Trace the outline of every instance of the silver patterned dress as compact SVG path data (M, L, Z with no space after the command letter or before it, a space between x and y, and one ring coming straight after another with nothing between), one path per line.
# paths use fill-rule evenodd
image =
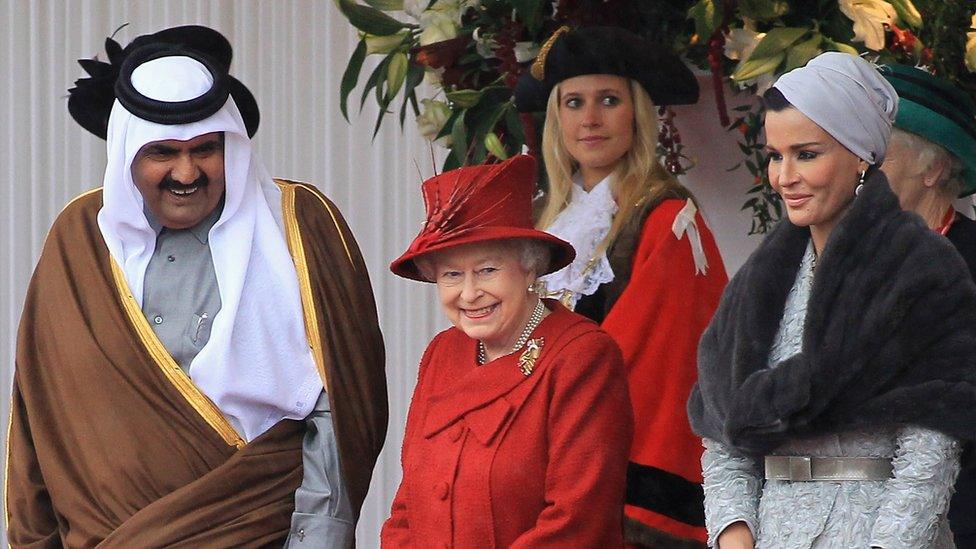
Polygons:
M959 470L960 445L957 440L935 431L916 427L892 425L884 428L852 430L790 441L773 452L777 455L867 457L893 458L893 478L886 481L797 482L764 480L760 462L733 453L720 443L706 439L702 462L704 481L706 521L710 546L715 546L718 535L730 524L741 521L748 525L756 540L756 549L827 548L858 548L879 547L890 549L955 548L945 517L953 485ZM768 368L801 351L804 319L813 278L815 254L811 243L804 256L795 282L788 296L781 322L769 356Z

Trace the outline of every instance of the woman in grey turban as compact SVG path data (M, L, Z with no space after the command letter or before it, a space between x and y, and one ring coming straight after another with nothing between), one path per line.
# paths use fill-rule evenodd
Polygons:
M782 76L764 97L769 181L784 201L788 216L768 236L731 281L699 348L699 380L689 400L689 418L706 447L702 460L709 544L721 547L810 548L863 547L904 548L954 548L945 513L958 470L961 441L976 439L976 292L963 261L949 242L930 230L917 215L903 211L879 167L885 156L899 101L896 92L868 61L847 54L827 53Z

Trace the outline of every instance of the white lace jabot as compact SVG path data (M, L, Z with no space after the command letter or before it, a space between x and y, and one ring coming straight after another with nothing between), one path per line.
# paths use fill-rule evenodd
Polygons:
M582 181L578 174L574 178L570 202L546 231L572 244L576 251L576 259L565 268L540 278L540 282L544 283L545 296L559 298L572 309L581 296L593 294L600 285L611 281L615 278L605 251L596 254L597 248L607 235L618 208L611 192L609 176L600 182L588 192L582 188Z

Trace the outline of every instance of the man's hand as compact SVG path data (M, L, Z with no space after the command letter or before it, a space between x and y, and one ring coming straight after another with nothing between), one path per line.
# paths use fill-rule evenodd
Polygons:
M755 541L749 528L745 523L740 521L730 525L718 536L717 543L717 549L754 549L755 545Z

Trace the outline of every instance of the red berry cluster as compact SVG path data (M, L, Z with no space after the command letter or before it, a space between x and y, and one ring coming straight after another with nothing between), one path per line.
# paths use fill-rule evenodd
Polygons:
M495 37L495 41L499 46L495 52L496 57L501 61L498 69L504 76L505 84L510 88L514 89L522 69L517 62L514 49L516 42L523 32L523 26L519 23L513 20L509 19L503 25Z
M671 173L677 175L683 173L684 169L681 164L681 151L682 147L680 135L674 121L675 114L673 110L667 107L659 107L658 111L659 119L659 130L658 141L660 146L663 150L663 157L664 167Z
M900 52L910 57L915 58L922 64L927 64L931 63L933 56L931 48L926 47L910 29L903 29L895 25L890 25L889 28L892 33L892 42L891 49L896 52Z

